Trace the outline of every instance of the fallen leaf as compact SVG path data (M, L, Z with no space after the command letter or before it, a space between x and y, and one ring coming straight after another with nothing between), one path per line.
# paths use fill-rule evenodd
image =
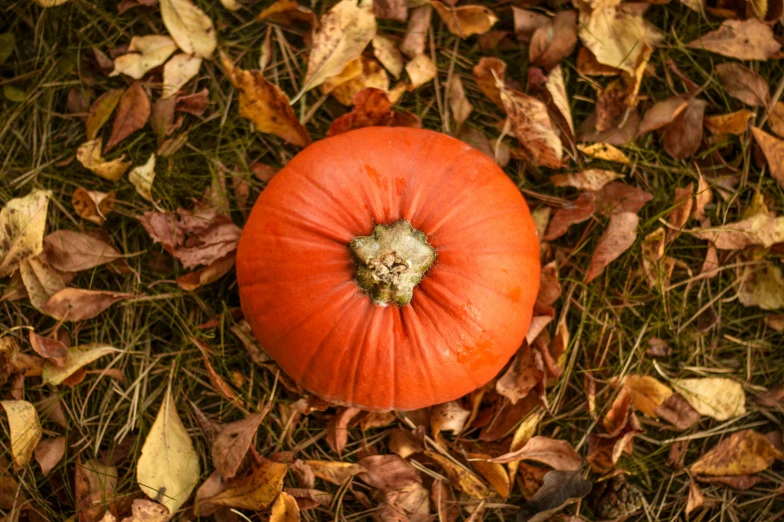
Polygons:
M534 496L521 505L516 517L517 522L543 522L549 519L556 513L572 502L588 495L592 489L592 483L582 478L579 471L567 471L551 470L544 477L544 483Z
M433 435L438 440L442 439L441 432L449 431L456 435L462 431L472 411L464 408L458 401L450 401L450 402L439 404L432 407L430 411L430 424Z
M116 505L115 501L118 482L118 472L116 467L95 459L91 459L84 462L77 460L74 476L73 494L75 498L75 506L79 515L79 522L91 522L97 520L107 512L116 511Z
M41 336L30 330L29 337L30 343L34 351L43 358L48 359L56 365L62 365L68 355L68 348L65 343L57 339Z
M99 131L105 123L109 120L125 90L121 89L115 89L105 93L96 99L90 107L85 125L86 127L86 136L88 140L94 140L97 136Z
M439 15L449 31L451 33L464 39L470 36L480 34L485 34L498 22L498 18L489 8L479 5L466 5L458 7L452 7L444 4L436 0L432 0L430 3Z
M672 389L650 376L628 375L621 381L621 386L630 392L632 404L640 411L650 417L657 417L656 411L673 393Z
M423 451L422 441L418 440L412 433L396 428L392 430L391 429L388 440L388 446L390 451L405 459L412 455Z
M35 449L42 437L42 430L36 409L30 402L19 400L4 400L0 402L8 417L10 437L11 453L15 469L19 470L28 464L31 460Z
M774 217L766 213L761 212L743 220L718 227L692 229L687 232L698 238L711 241L719 250L740 250L755 245L761 245L767 248L777 243L784 242L784 217Z
M39 255L43 249L43 241L48 205L51 195L51 191L41 190L33 190L26 196L9 200L0 211L0 278L9 276L16 271L22 261Z
M507 64L498 58L490 57L483 57L473 69L473 76L477 85L486 96L497 105L502 108L504 107L501 97L501 91L496 80L496 78L503 83Z
M781 45L777 41L770 26L758 19L753 17L745 20L725 20L719 29L709 32L685 45L689 48L704 50L740 60L766 60L772 57L781 49Z
M645 275L649 288L663 288L669 285L672 271L674 268L674 258L664 255L666 234L665 229L662 226L653 232L645 236L641 244L643 274Z
M752 133L757 143L760 147L767 161L771 176L779 182L779 185L784 186L784 140L779 139L767 133L756 127L752 127Z
M111 181L118 181L131 165L133 163L124 161L125 155L111 161L104 159L101 153L102 147L102 138L97 138L86 142L77 149L76 158L83 166L98 175Z
M437 73L437 68L430 58L424 54L419 54L406 64L405 68L410 80L409 90L413 90L433 80Z
M667 127L662 138L663 147L670 156L677 160L683 160L695 154L702 142L704 113L707 102L703 100L692 98L685 109Z
M433 8L428 3L412 10L409 17L404 39L400 46L400 50L406 55L410 57L414 57L423 54L425 49L428 31L430 26Z
M596 246L585 276L585 282L589 283L601 274L606 266L631 247L637 236L637 227L640 219L636 214L629 212L620 212L610 216L610 220L606 230L600 237Z
M153 182L155 177L155 172L156 158L154 152L144 165L140 165L131 170L129 174L129 182L135 187L137 192L145 199L152 202L153 200L151 191Z
M523 343L523 345L518 351L507 371L496 381L495 389L497 393L506 397L514 404L519 400L525 398L531 390L535 388L542 380L544 376L543 373L536 363L534 354L528 343Z
M492 494L491 490L472 472L450 459L432 451L425 451L425 455L434 461L445 471L453 486L454 487L470 496L481 500L490 497Z
M638 136L642 136L652 131L666 126L673 122L676 117L688 107L688 99L686 95L676 95L665 100L657 102L653 105L644 113L643 118L638 129Z
M461 509L457 504L454 496L447 482L439 480L434 480L431 488L430 497L431 501L434 505L434 511L439 515L439 522L457 522Z
M772 132L780 137L784 138L784 102L778 101L771 109L768 116L768 124Z
M137 481L145 495L165 506L170 513L175 513L186 501L198 483L200 472L199 457L194 448L190 437L178 414L171 390L167 389L159 411L142 447L140 456L136 465Z
M727 134L734 135L741 135L746 133L749 128L749 122L754 115L750 110L745 109L726 114L705 116L703 122L704 126L715 136L723 136Z
M541 101L513 90L504 88L500 81L498 86L502 103L516 137L531 155L535 165L553 168L560 168L562 163L563 149L561 141L556 132L555 126L548 113L547 108Z
M104 149L105 154L111 149L133 133L141 129L146 125L151 113L151 104L148 96L142 84L138 82L134 82L123 94L119 101L110 137Z
M58 385L62 383L85 366L102 357L118 351L117 349L110 345L96 343L77 346L68 349L68 353L63 362L58 364L54 362L46 361L43 366L42 377L42 381L47 384Z
M47 301L54 295L65 288L65 283L60 274L47 263L39 258L31 258L22 262L19 268L19 272L31 303L37 309L41 310Z
M216 31L210 18L189 0L160 0L161 15L164 25L178 46L183 52L203 58L210 59L217 45Z
M480 454L470 453L467 458L471 459L472 466L490 485L502 498L508 498L511 486L510 479L510 475L506 470L503 465L483 460L488 456Z
M114 209L116 198L115 192L106 193L95 191L88 191L83 188L79 187L73 191L72 204L76 213L81 217L100 226L106 221L106 215Z
M558 174L550 176L550 180L553 185L557 187L565 187L567 186L576 188L580 190L595 191L599 191L608 183L620 178L619 174L610 170L594 169L589 169L578 172L566 174Z
M561 131L569 135L569 140L573 141L575 131L567 93L562 69L560 65L555 65L547 76L545 87L549 93L551 98L550 104L557 109L556 119L556 123L561 127ZM565 121L566 128L562 128Z
M376 58L392 75L397 80L404 69L404 63L402 54L398 48L397 43L387 36L377 34L372 40L373 51Z
M689 467L692 472L703 475L726 476L750 475L767 469L775 460L780 459L784 456L765 436L753 430L748 429L734 433L722 441L714 448L706 453L696 462Z
M245 419L227 424L220 431L212 444L211 453L214 466L224 479L230 479L235 476L261 423L269 410L265 409L260 413L249 415Z
M299 5L296 0L277 0L261 12L256 19L259 21L266 20L285 27L291 27L299 25L307 25L309 30L305 37L312 40L312 31L316 29L319 25L318 20L312 10Z
M49 299L39 310L59 320L65 320L73 322L94 318L114 303L134 297L134 294L100 290L89 290L69 287L58 292Z
M551 19L547 16L539 12L531 10L519 8L512 5L514 28L515 34L519 40L526 42L530 41L533 35L537 29L548 27L551 23Z
M42 439L35 448L34 455L36 460L41 468L41 472L46 476L62 459L65 454L66 448L66 441L64 436Z
M298 522L300 519L300 511L296 499L284 491L282 491L278 496L272 506L270 515L269 522Z
M234 268L236 257L236 253L230 253L225 256L214 261L205 267L198 270L181 276L177 278L177 282L180 287L187 291L193 291L203 286L211 283L221 278Z
M123 518L122 522L166 522L172 517L166 507L160 504L144 499L133 499L131 508L132 512L130 517Z
M672 381L674 389L700 414L721 421L746 414L745 395L742 385L732 379L715 377L706 378L678 379Z
M343 485L349 478L361 473L366 472L365 468L359 464L344 462L329 461L311 460L305 461L316 477L336 485Z
M360 74L353 78L339 85L331 90L331 95L341 103L346 106L352 106L354 97L365 88L376 88L386 92L389 88L389 79L385 70L376 61L362 56L359 61L360 63Z
M114 247L103 241L79 232L68 230L58 230L44 237L44 252L47 262L54 268L63 272L77 272L90 269L123 257Z
M578 144L577 149L586 155L592 158L615 162L625 164L629 164L631 163L627 156L620 150L611 144L607 143L594 143L592 144Z
M199 505L210 506L222 506L240 509L261 510L270 506L280 493L284 478L287 472L287 465L264 459L264 460L248 473L229 482L226 490L214 496L201 501Z
M306 74L303 81L302 92L308 91L320 85L328 79L339 74L348 63L358 58L364 49L372 40L376 33L376 21L372 9L372 1L362 0L358 4L356 0L341 0L322 17L320 28L313 37L313 44L309 55Z
M365 471L359 474L359 478L372 487L381 490L390 490L399 489L414 483L421 483L421 479L417 470L409 463L397 455L376 455L360 459L359 464Z
M572 53L578 40L577 35L577 12L572 10L558 12L547 25L538 28L532 33L529 49L529 60L532 65L540 66L548 70L552 69Z
M583 222L590 218L594 214L595 206L595 197L592 193L582 192L577 199L556 210L551 219L548 225L547 230L543 238L546 241L551 241L565 234L568 229L571 225Z
M191 95L181 95L176 97L176 111L183 112L197 116L201 116L206 110L209 104L209 90L205 88Z
M374 0L373 7L376 18L381 19L392 19L402 23L406 21L408 17L408 8L406 0Z
M715 69L718 81L727 93L733 97L748 105L766 108L770 106L771 102L770 89L766 80L759 74L738 63L731 62L717 65Z
M450 80L447 85L447 89L451 112L458 126L463 124L471 114L473 107L467 99L462 82L459 76L455 75Z
M114 61L114 69L109 76L124 74L136 80L140 80L147 72L163 64L167 59L177 48L177 44L167 35L149 35L147 36L133 36L128 47L128 53L117 57ZM91 139L88 133L88 139Z
M678 236L685 225L691 217L694 203L692 195L694 191L694 187L693 183L689 183L685 188L675 188L674 193L673 209L666 218L669 225L667 232L666 242L670 243Z
M594 54L585 47L581 47L577 56L576 63L577 71L581 74L587 76L614 76L619 75L621 71L617 68L599 63Z
M259 71L247 71L235 68L226 56L222 56L223 67L235 86L239 91L240 114L252 122L258 131L277 135L288 142L301 147L307 146L311 141L307 131L297 118L284 92L276 86L265 79Z
M757 306L765 310L772 310L784 308L784 275L778 266L768 261L760 265L744 266L738 268L738 278L740 285L738 292L738 300L745 306Z
M553 439L545 436L534 436L522 447L517 450L488 460L491 462L508 463L523 460L531 460L545 464L552 467L557 470L568 471L579 470L582 464L582 459L569 442L562 440Z
M197 75L201 67L202 61L202 57L181 53L174 56L165 63L163 70L163 82L161 98L165 100L175 95L193 78Z
M69 1L67 0L33 0L38 6L45 8L55 7L63 4Z
M352 407L346 408L340 408L333 418L331 418L327 425L327 441L332 450L340 456L348 440L348 425L362 410Z
M400 520L401 515L406 517L406 520L425 520L430 518L429 494L427 489L418 483L414 483L395 490L382 491L379 496L382 502L380 508L376 513L378 520Z
M749 490L765 480L763 477L756 475L742 475L738 476L722 476L718 477L700 476L694 477L701 482L726 485L733 488L743 491Z
M662 39L661 34L647 23L640 15L619 10L614 7L595 10L590 16L581 15L578 33L583 43L594 55L599 63L622 70L632 77L636 77L641 69L645 68L653 49Z

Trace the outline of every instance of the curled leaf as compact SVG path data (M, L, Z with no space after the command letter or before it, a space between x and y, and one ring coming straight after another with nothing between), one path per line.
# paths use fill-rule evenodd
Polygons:
M80 146L76 154L77 160L86 168L98 175L106 179L113 181L118 181L131 165L131 162L124 161L125 155L111 161L104 159L101 153L102 145L102 138L89 141Z

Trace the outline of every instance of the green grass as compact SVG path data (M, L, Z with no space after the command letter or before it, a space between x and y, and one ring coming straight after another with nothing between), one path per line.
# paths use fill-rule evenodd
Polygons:
M129 85L123 77L110 78L81 67L93 47L105 52L129 42L131 36L164 32L158 9L136 8L118 17L113 2L74 0L59 8L44 11L27 0L6 0L0 10L0 31L16 34L16 50L0 70L0 82L25 92L21 103L0 98L0 203L39 187L53 190L48 230L93 228L75 216L70 201L74 188L117 192L118 205L103 227L128 258L133 274L115 273L104 267L77 275L73 286L139 293L139 298L115 305L95 320L63 325L74 344L108 341L122 350L122 355L101 362L123 371L126 383L93 374L73 389L63 386L55 390L32 378L25 381L24 398L37 404L54 392L60 397L68 419L65 430L44 418L45 435L65 434L69 443L65 459L45 478L36 463L14 474L40 520L64 520L75 515L73 469L77 459L110 459L118 465L121 493L138 494L134 464L159 406L172 370L176 375L174 391L179 410L200 454L204 479L212 468L208 442L190 406L191 401L213 422L229 422L259 410L266 400L276 402L254 444L260 453L295 452L300 459L337 459L323 437L329 413L317 412L289 423L292 402L298 399L273 372L254 366L231 329L230 309L239 306L235 277L230 275L193 293L180 290L173 279L186 272L153 243L134 217L150 208L125 177L117 184L97 178L72 158L85 137L83 123L66 109L69 90L76 89L91 101L107 90ZM586 410L585 375L590 372L597 382L597 415L605 413L614 394L606 381L622 372L673 378L717 374L746 381L749 396L784 380L783 336L764 326L765 311L742 306L735 297L733 269L723 270L716 278L677 284L698 274L707 245L683 233L666 251L685 265L676 268L669 289L649 289L642 276L639 241L590 285L583 284L583 273L607 220L597 217L590 223L576 226L552 245L556 253L574 252L559 269L564 291L556 306L557 314L566 309L570 335L567 372L547 394L552 408L538 430L579 445L591 430L600 430ZM187 144L170 158L159 158L153 192L164 209L189 208L216 178L235 172L251 182L251 202L264 187L247 168L255 161L281 166L297 152L273 136L260 134L238 116L236 93L215 62L206 62L190 90L210 89L210 106L202 119L186 115ZM726 434L750 425L761 431L781 431L782 411L751 404L747 415L724 424L705 420L683 434L658 421L641 418L645 431L618 466L646 499L646 509L629 520L682 520L690 476L665 464L674 440L689 440L684 461L689 464ZM398 108L419 114L425 128L444 131L456 125L444 118L448 70L461 77L474 110L468 124L496 138L503 115L474 85L470 70L481 56L497 56L508 62L508 78L526 85L527 50L522 43L507 51L481 51L475 37L461 42L445 31L435 15L430 41L439 69L438 81L405 95ZM643 105L684 91L676 76L672 92L666 80L667 59L705 89L709 115L740 109L743 105L726 95L711 74L721 57L685 48L683 44L717 25L676 3L651 7L647 17L667 34L666 44L654 53L655 74L642 82ZM621 169L626 182L648 190L655 196L641 211L639 238L654 231L672 206L673 189L697 180L696 162L704 175L725 175L727 169L704 151L686 163L671 160L652 133L625 149L633 164ZM747 492L703 483L703 493L715 504L696 518L703 521L774 520L784 512L784 504L775 492L784 477L780 463L761 475L770 480ZM771 210L784 211L782 188L754 164L748 135L717 151L742 177L736 195L727 203L716 195L708 213L714 224L737 219L757 189L762 191ZM215 22L221 47L245 68L256 68L267 25L252 21L262 4L232 14L215 2L198 2ZM308 55L299 32L275 28L273 57L265 75L291 96L298 92ZM28 329L48 333L58 324L37 312L27 301L1 302L0 334L25 340ZM572 199L575 190L552 188L548 172L513 160L506 169L535 206L541 204L536 194ZM248 408L244 411L221 398L211 385L193 337L208 343L215 371L230 383L235 372L245 380L237 389ZM574 54L563 65L576 126L593 110L596 89L576 73ZM365 520L371 513L341 488L318 484L343 500L329 508L303 512L303 520ZM354 461L371 448L386 453L385 428L366 433L352 427L343 460ZM109 157L123 153L139 165L158 147L149 127L122 142ZM330 97L308 118L307 127L314 140L323 137L333 119L347 111ZM514 506L523 500L518 488L506 502L487 509L486 520L514 520ZM674 348L672 357L655 362L645 354L649 338L662 338ZM775 91L783 76L776 60L757 66ZM313 90L293 106L304 117L322 97ZM402 34L405 25L383 20L379 31ZM594 161L570 166L569 171L589 166L619 169L617 164ZM219 327L200 331L195 326L220 315ZM9 459L7 426L3 423L2 452ZM579 513L593 521L590 502L581 503ZM502 15L501 29L511 29L511 16ZM472 429L461 436L474 441L480 430ZM328 5L319 1L313 10L322 14ZM234 207L232 215L241 224L241 213ZM246 514L254 521L265 516Z

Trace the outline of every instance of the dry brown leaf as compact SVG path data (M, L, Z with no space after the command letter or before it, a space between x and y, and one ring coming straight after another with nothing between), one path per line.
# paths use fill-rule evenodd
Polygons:
M175 95L193 78L197 75L201 67L202 59L200 56L195 56L183 53L178 53L166 62L163 69L163 81L161 99L165 100Z
M579 28L579 36L583 43L594 55L599 63L622 70L633 78L637 78L641 71L645 68L655 46L662 40L661 34L644 20L640 15L611 7L603 9L598 9L589 15L581 14Z
M535 388L542 380L544 375L537 363L533 352L526 341L518 351L507 371L496 381L495 389L497 393L506 397L514 404L519 400L525 398L531 390Z
M733 135L741 135L746 133L749 128L749 121L753 118L754 113L747 109L743 109L731 113L717 115L705 116L703 121L705 128L709 130L715 136L723 136L728 134Z
M784 456L764 435L750 429L734 433L705 454L696 462L689 467L692 472L703 475L726 476L750 475L767 469L775 460L780 459Z
M686 95L677 95L662 101L657 102L646 111L638 129L638 136L642 136L652 131L669 125L688 105L688 99Z
M223 257L200 269L181 276L177 278L178 285L183 289L187 291L193 291L203 286L211 283L219 279L231 271L234 267L236 259L236 254L232 252Z
M642 268L650 289L668 287L675 259L664 255L666 233L664 228L662 227L645 236L641 244L642 256Z
M406 55L410 57L414 57L424 53L426 44L428 31L430 26L433 8L428 4L424 4L412 10L409 17L404 39L400 46L400 50Z
M551 241L563 235L571 225L583 222L590 218L594 214L595 206L595 197L592 193L584 192L579 195L577 199L565 205L557 210L553 215L548 225L547 230L543 238L546 241Z
M746 20L725 20L719 29L707 33L687 44L688 48L704 50L740 60L768 60L782 48L775 38L771 27L757 18L750 18Z
M145 36L133 36L128 47L128 53L114 59L114 69L109 76L124 74L136 80L140 80L147 72L163 64L172 53L177 49L177 45L171 37L164 35L149 35ZM87 139L92 139L89 134Z
M513 5L512 7L514 26L515 33L518 39L525 42L529 41L537 29L545 28L552 23L549 17L539 12L531 10L519 8Z
M431 501L434 505L434 511L439 517L439 522L457 522L460 515L460 509L449 486L446 482L439 480L434 480L431 488L430 497Z
M331 94L334 97L342 104L346 106L352 106L354 97L365 88L376 88L383 91L389 91L389 79L385 70L376 61L362 56L359 61L360 67L360 74L332 89Z
M496 78L503 83L506 69L506 63L497 58L491 57L483 57L473 69L473 76L477 85L486 96L497 105L502 108L504 107L499 87Z
M701 482L712 484L719 484L724 485L743 491L749 490L765 480L763 477L756 475L742 475L738 476L722 476L718 477L700 476L694 477Z
M687 232L699 238L711 241L719 250L740 250L755 245L761 245L767 248L784 241L784 217L773 217L763 211L743 220L718 227L692 229Z
M211 453L213 464L222 477L227 480L235 476L247 453L254 437L269 408L265 408L261 413L248 415L245 419L226 424L217 435L211 447Z
M47 262L54 268L63 272L77 272L90 269L115 260L122 258L122 254L110 245L98 239L79 232L68 230L58 230L44 237L44 252Z
M552 69L573 52L577 42L577 12L573 10L559 11L547 25L538 28L532 33L529 49L529 60L533 65L540 66L548 70Z
M416 438L409 432L396 427L389 434L388 444L390 451L405 459L414 454L423 451L423 446L421 441Z
M637 236L637 227L640 219L636 214L629 212L622 212L611 215L609 223L606 230L600 237L596 246L588 268L585 275L585 282L589 283L601 274L606 266L630 248Z
M438 453L431 451L425 451L425 454L438 464L446 473L452 484L455 488L467 494L472 497L482 500L491 496L492 492L479 478L470 471L452 460Z
M772 132L778 136L784 138L784 101L778 101L771 109L768 118L768 124Z
M462 82L459 76L453 75L447 85L447 89L451 112L453 117L458 125L462 125L469 117L474 107L467 100Z
M778 181L781 186L784 186L784 140L779 139L767 133L756 127L752 127L752 132L757 143L760 147L767 161L771 176Z
M260 510L270 506L280 493L283 481L287 471L287 465L265 459L248 473L229 482L226 489L213 497L201 500L199 504L200 508L212 506L222 506L241 509Z
M399 489L415 483L421 483L421 479L417 470L410 464L397 455L377 455L360 459L359 464L365 471L359 474L360 478L369 485L374 488L382 490L390 490Z
M551 119L544 103L535 98L507 88L499 81L497 85L504 108L516 137L531 155L535 165L553 168L560 168L562 164L563 146L556 130L556 126Z
M550 180L553 185L557 187L564 187L568 186L587 191L599 191L608 183L620 178L619 174L610 170L594 169L589 169L578 172L566 174L559 174L551 176Z
M347 408L340 408L336 414L331 418L327 425L327 441L332 450L340 456L347 443L348 439L348 424L362 411L357 408L349 407Z
M68 347L61 341L57 339L42 336L37 334L32 330L30 330L29 337L30 343L34 351L43 358L48 359L57 366L62 366L68 355Z
M672 381L673 387L696 411L703 415L722 421L745 414L745 395L742 385L736 381L728 378L709 377L705 378L678 379Z
M683 160L695 154L702 142L704 113L707 102L692 97L685 109L667 127L662 138L664 148L669 155L677 160Z
M689 518L692 513L701 509L705 503L705 498L695 480L691 479L689 482L689 490L685 510L686 517Z
M0 212L0 278L9 276L16 271L22 261L39 255L43 249L43 240L46 223L47 210L51 192L43 190L33 190L26 196L12 199L5 204Z
M95 191L88 191L78 186L74 191L72 198L72 204L77 215L100 226L105 222L107 214L113 210L115 203L115 192L106 193Z
M548 465L557 470L564 470L571 471L580 469L583 460L568 441L554 439L544 436L534 436L521 448L517 450L489 460L492 462L503 463L508 463L523 460L530 460Z
M403 55L399 49L397 42L386 36L377 34L372 41L374 55L379 61L395 79L398 79L403 71L404 65Z
M116 492L118 481L118 472L116 467L95 459L91 459L84 462L77 460L74 475L73 493L75 498L75 506L79 515L80 522L93 522L99 520L106 512L110 512L112 507L116 512Z
M217 35L211 19L189 0L160 0L161 17L167 30L182 51L203 58L210 59L217 45Z
M86 122L85 121L87 139L92 140L96 138L100 129L110 118L125 91L122 89L114 89L103 94L94 101L90 107Z
M387 94L382 89L368 88L357 93L353 100L354 106L350 112L336 119L332 124L327 132L327 136L337 135L354 129L372 126L410 126L414 121L407 117L408 113L402 113L391 110L392 104Z
M586 155L592 158L615 162L625 164L629 164L631 163L627 156L619 149L609 143L595 143L591 144L578 144L577 149Z
M438 440L442 440L441 432L449 431L456 435L462 431L472 411L464 408L458 401L451 401L449 402L433 406L430 412L430 421L431 431L434 437Z
M65 320L73 322L94 318L114 303L134 297L134 294L100 290L88 290L77 288L65 288L54 295L41 307L41 311L59 320Z
M288 98L282 90L266 80L260 72L243 70L234 67L226 55L221 55L224 69L239 93L240 114L252 122L258 131L277 135L286 141L300 147L305 147L311 142L307 131L299 121L290 105Z
M452 7L436 0L432 0L430 3L435 9L450 32L455 35L464 38L474 35L487 33L498 21L498 17L487 7L479 5L465 5L458 7Z
M771 104L770 88L766 80L759 74L751 70L739 63L731 62L717 65L716 70L717 79L727 93L733 97L748 105L766 108Z
M310 9L300 6L296 0L277 0L265 9L255 19L259 21L266 20L284 27L291 27L299 25L307 25L309 30L306 35L306 39L312 39L312 33L319 25L317 17Z
M97 139L85 142L77 150L76 157L83 166L98 175L106 179L113 181L118 181L131 165L133 163L124 161L125 155L111 161L104 159L101 153L102 145L102 138Z
M685 225L691 217L694 204L693 194L694 190L694 183L689 183L685 188L675 188L674 194L673 209L666 218L669 225L667 232L666 242L670 243L678 236Z
M380 508L376 513L378 520L385 521L396 521L401 520L401 516L405 516L405 520L426 520L430 518L430 511L428 490L418 483L414 483L396 490L389 490L381 492L378 496L382 501Z
M311 50L308 58L307 71L303 81L302 92L308 91L320 85L328 79L339 74L348 63L358 58L376 34L376 21L372 9L372 1L341 0L322 17L321 26L314 36Z
M624 212L638 213L645 204L653 199L652 194L636 187L621 182L611 181L603 186L601 190L595 194L596 202L596 213L607 216L614 214Z
M419 54L406 64L405 69L409 77L410 83L408 90L413 90L433 80L437 73L437 67L429 57L424 54Z
M308 460L306 463L312 471L315 477L322 479L333 484L340 485L344 484L349 478L366 471L364 467L359 464L354 463L330 461L312 460Z
M155 502L145 499L137 499L133 500L131 507L131 516L122 519L122 522L167 522L171 517L168 508ZM111 514L108 510L106 514Z
M373 6L375 15L377 19L392 19L402 23L406 21L408 17L408 6L406 0L374 0Z
M11 453L15 469L19 470L28 464L31 460L34 452L42 436L42 430L36 409L30 402L19 400L2 400L0 403L7 415L9 425Z
M65 454L66 446L66 441L64 436L58 436L60 437L42 439L35 448L34 455L36 460L41 468L42 473L46 476L62 459Z
M146 125L151 113L151 102L142 84L138 82L134 82L123 94L119 101L110 137L104 149L104 153L106 153L126 138Z

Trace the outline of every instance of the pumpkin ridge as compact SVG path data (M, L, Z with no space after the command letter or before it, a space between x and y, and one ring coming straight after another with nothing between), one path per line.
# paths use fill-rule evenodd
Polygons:
M437 277L429 278L429 283L423 291L435 304L438 307L446 314L454 316L454 313L446 309L443 304L444 302L457 303L464 300L457 294L447 289L447 285L439 281ZM485 333L485 330L472 314L464 314L461 318L461 323L468 325L469 323L481 333ZM438 299L436 294L440 294L446 299Z
M437 401L434 399L435 393L433 386L434 379L431 367L424 352L424 348L426 345L423 341L422 330L422 322L418 315L417 306L404 307L397 308L401 313L401 326L405 321L404 317L407 312L412 317L407 321L418 323L419 328L411 326L408 338L412 340L412 344L416 346L416 352L418 363L418 368L421 369L427 378L421 379L421 382L427 385L428 393L428 402L434 405ZM417 299L421 299L420 295Z
M361 329L361 343L349 345L357 347L354 351L353 365L350 365L351 371L351 376L348 380L350 384L349 389L349 397L348 401L351 403L355 402L356 394L360 381L360 372L358 371L360 363L365 356L370 350L367 349L365 344L373 323L372 318L377 308L374 306L365 307L365 312L361 318L356 321L358 326L367 326ZM367 321L367 314L371 314L371 320ZM333 380L333 384L337 381Z
M451 277L456 276L461 277L473 285L481 288L486 291L490 292L503 297L509 300L512 300L508 295L499 289L480 283L480 280L474 279L459 271L455 270L450 270L444 266L447 264L441 264L439 267L439 276L443 277L445 275ZM429 284L432 284L434 277L428 278Z
M458 196L449 198L445 195L443 195L444 191L437 191L435 186L433 192L439 196L430 200L431 206L430 212L421 221L423 226L430 219L434 212L438 213L437 220L433 223L427 225L427 234L429 238L432 234L437 234L440 229L452 222L456 214L464 213L469 216L473 208L471 204L467 201L474 197L476 192L487 186L487 180L481 179L477 179L474 183L462 186ZM448 210L443 211L440 201L445 199L449 199ZM453 170L449 169L446 174L452 174Z
M449 233L452 234L456 234L460 235L476 226L487 224L487 222L520 212L519 208L513 207L506 207L501 210L492 214L486 214L480 219L467 223L464 218L460 225L466 225L459 228L450 228ZM437 232L433 231L428 235L429 238L437 234Z
M330 229L326 224L306 219L302 213L294 212L288 209L279 208L275 206L265 205L263 209L270 216L281 216L283 221L295 229L305 231L340 245L345 245L345 241L337 237L343 235L335 232L344 232L351 235L346 229L339 231L335 229Z

